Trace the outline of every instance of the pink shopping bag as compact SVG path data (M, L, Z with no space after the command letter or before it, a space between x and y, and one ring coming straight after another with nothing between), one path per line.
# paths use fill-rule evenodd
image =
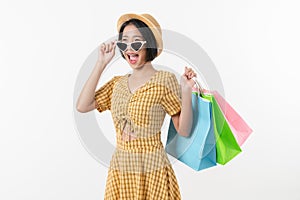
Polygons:
M240 146L243 145L249 136L253 131L240 115L236 112L228 102L216 91L210 91L203 89L204 93L208 93L212 94L215 98L225 117L232 131L235 136L237 141ZM193 88L193 91L196 92L197 90Z

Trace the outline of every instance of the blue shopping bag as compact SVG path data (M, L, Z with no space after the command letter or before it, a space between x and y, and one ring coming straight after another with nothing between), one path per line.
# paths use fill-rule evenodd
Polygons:
M216 166L216 141L214 131L213 121L212 116L212 107L211 102L201 97L200 93L192 92L192 102L193 118L192 129L189 137L180 136L177 132L174 126L172 119L170 121L166 145L166 152L185 164L193 169L197 171L211 167Z

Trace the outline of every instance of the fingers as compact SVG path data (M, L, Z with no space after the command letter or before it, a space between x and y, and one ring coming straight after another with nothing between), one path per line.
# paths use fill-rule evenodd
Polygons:
M103 42L100 46L100 50L104 53L106 50L106 44L104 43Z
M116 42L114 41L112 41L108 43L102 43L100 46L101 51L104 53L109 53L115 50L116 44Z
M106 51L104 52L108 53L112 51L112 42L111 42L107 44L106 47Z
M114 41L112 42L113 46L112 44L112 50L115 50L116 46L116 41Z
M193 68L189 68L185 66L185 71L184 75L189 79L194 78L192 77L197 77L197 74L191 69Z

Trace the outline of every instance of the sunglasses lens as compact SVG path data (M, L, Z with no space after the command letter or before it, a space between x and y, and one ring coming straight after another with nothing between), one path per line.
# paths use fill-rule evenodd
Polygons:
M142 42L133 42L131 45L132 49L135 49L133 50L138 51L142 46L143 45Z
M126 43L118 42L117 45L120 50L125 51L127 47L127 44Z

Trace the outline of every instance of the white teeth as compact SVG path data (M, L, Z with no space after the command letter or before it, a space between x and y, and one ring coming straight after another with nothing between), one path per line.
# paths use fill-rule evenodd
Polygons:
M129 59L138 57L138 54L127 54L129 58Z
M138 58L138 54L127 54L129 59L129 60L136 61Z

